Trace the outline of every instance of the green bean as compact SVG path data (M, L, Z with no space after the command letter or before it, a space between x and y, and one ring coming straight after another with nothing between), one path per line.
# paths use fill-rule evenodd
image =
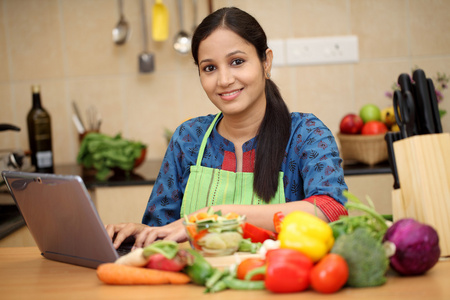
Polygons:
M252 243L250 238L248 239L242 239L239 244L239 248L238 251L243 252L257 253L261 247L262 245L263 244L259 242L257 243Z
M208 289L204 292L207 293L214 293L222 291L228 288L227 284L222 280L221 280L217 282L210 288L206 288Z
M229 271L227 270L214 269L214 271L212 275L207 280L205 284L206 288L210 288L215 284L221 279L225 276L227 276L229 275Z
M258 281L242 280L228 276L223 279L223 280L230 289L241 290L260 290L265 289L265 284L263 280Z

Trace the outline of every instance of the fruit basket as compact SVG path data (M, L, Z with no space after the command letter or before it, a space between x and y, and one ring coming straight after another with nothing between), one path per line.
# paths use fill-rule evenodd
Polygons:
M385 161L388 159L387 145L385 139L385 134L370 135L352 134L346 134L338 133L337 135L340 145L340 155L343 160L354 160L365 164L372 165Z

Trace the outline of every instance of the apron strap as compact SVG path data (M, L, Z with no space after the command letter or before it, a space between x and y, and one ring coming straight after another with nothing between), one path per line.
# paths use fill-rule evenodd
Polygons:
M210 125L202 141L199 151L197 159L196 166L200 166L203 157L207 142L208 138L214 127L217 121L221 114L221 112L219 112L216 116L213 121Z

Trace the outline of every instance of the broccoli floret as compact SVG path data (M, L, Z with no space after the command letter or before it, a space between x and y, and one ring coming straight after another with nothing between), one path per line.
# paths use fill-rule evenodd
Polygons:
M338 239L336 240L331 252L341 255L347 262L349 269L349 277L347 283L348 286L353 287L363 287L378 286L384 284L387 280L385 276L389 263L387 256L381 242L371 235L370 231L366 228L361 227L356 229L351 233L340 235Z

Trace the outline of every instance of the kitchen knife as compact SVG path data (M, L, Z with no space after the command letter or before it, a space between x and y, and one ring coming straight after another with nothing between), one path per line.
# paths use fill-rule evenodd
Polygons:
M407 92L405 91L411 91L409 92L413 93L413 90L410 75L405 73L401 73L403 74L400 74L397 81L400 86L403 93Z
M416 108L416 121L418 128L420 134L428 134L436 132L433 114L431 105L430 96L427 79L424 70L418 69L413 72L413 79L415 83L415 88L414 101Z
M438 133L442 133L443 131L440 116L438 104L434 85L432 79L428 78L427 80L430 97L431 105L433 116L435 128L435 132Z
M400 129L402 139L403 138L407 138L414 135L415 116L415 109L414 100L411 92L407 91L403 94L399 91L395 91L393 101L395 117L397 123Z
M407 92L410 92L414 99L415 95L415 86L412 84L410 75L406 73L403 73L399 75L397 82L400 85L402 97L405 97ZM412 123L414 124L410 124L412 127L412 135L416 135L419 134L419 129L416 122ZM415 113L415 120L418 120L418 111L416 108ZM395 98L394 100L394 108L395 106ZM395 94L394 92L394 96L396 96ZM396 118L397 120L397 116L396 114Z
M401 139L401 135L400 132L387 132L385 136L385 140L387 145L388 155L388 159L390 166L394 179L394 183L393 188L396 189L400 188L400 186L397 168L396 163L395 155L393 145L394 142Z

